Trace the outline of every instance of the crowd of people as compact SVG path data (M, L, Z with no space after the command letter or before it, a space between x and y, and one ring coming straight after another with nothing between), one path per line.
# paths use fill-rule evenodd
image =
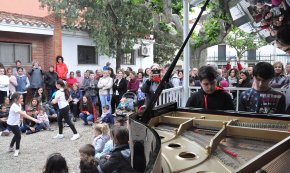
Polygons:
M286 25L289 25L290 20L289 19L290 11L289 7L290 5L290 1L286 0L247 0L251 5L253 10L252 15L254 19L258 24L258 22L262 23L260 25L261 29L266 29L270 32L271 36L275 37L277 34L278 30L282 27Z
M289 113L289 102L286 102L286 98L284 94L272 88L289 88L289 75L286 75L284 67L281 62L276 62L272 65L266 62L259 62L253 67L248 67L248 70L243 69L239 61L237 68L229 69L227 75L220 70L220 74L213 66L204 66L199 69L198 75L201 88L198 92L194 92L187 102L186 107L190 107L203 108L207 110L236 110L235 100L238 99L238 110L241 111L253 112L263 114L278 114ZM249 88L242 92L238 98L235 96L236 92L225 91L223 87L238 87ZM287 65L288 74L290 71L290 65ZM229 62L226 69L229 68ZM245 82L247 85L243 85Z
M259 28L259 32L260 30L264 30L268 31L275 42L276 46L280 49L287 53L290 53L289 31L290 27L290 1L288 0L245 0L250 3L251 6L249 7L251 12L252 16L256 23L260 24Z
M58 56L55 63L47 72L43 71L37 62L33 62L31 70L23 68L20 61L16 61L16 68L6 68L0 64L0 134L5 135L14 134L9 147L9 151L14 151L14 156L19 156L21 133L31 134L45 130L52 130L50 123L56 120L58 127L58 133L52 138L59 139L64 138L63 129L64 123L69 126L73 133L71 140L77 140L80 136L73 122L82 121L84 125L94 124L94 138L92 144L88 144L80 148L80 172L117 172L135 172L130 164L130 152L128 144L129 138L128 131L126 127L126 111L142 111L143 106L149 103L168 68L170 63L162 67L154 63L150 68L140 69L136 72L129 67L125 70L118 69L116 75L108 62L101 70L87 70L83 76L79 70L70 72L68 77L68 70L63 58ZM229 59L227 65L221 70L215 65L206 65L199 68L192 68L189 78L190 86L201 86L200 90L193 93L187 102L186 107L204 108L206 110L235 110L234 99L240 100L238 110L259 113L282 113L289 112L288 104L284 95L272 88L281 88L289 86L290 63L285 68L282 62L276 62L272 65L266 62L259 62L253 67L245 67L238 61L236 66L232 67ZM64 159L59 153L49 156L44 172L54 169L61 169L66 173L67 167ZM184 78L182 69L176 69L164 84L164 89L182 86ZM226 91L223 87L241 87L249 89L241 93L239 99L234 91Z

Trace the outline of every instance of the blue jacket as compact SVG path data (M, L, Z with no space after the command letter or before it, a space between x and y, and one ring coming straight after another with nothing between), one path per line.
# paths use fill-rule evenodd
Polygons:
M77 99L81 100L82 96L82 93L78 88L77 91L72 90L71 89L70 94L72 98L73 99L77 98Z
M103 152L96 152L95 157L95 158L99 160L100 159L102 158L100 157L107 155L111 153L113 149L113 141L111 138L110 140L106 142L102 151Z
M93 145L95 149L95 152L98 153L102 152L106 143L107 143L110 138L108 135L100 135L96 137L95 138L93 142Z
M110 124L114 124L114 118L112 114L111 113L107 113L103 118L103 116L102 114L103 119L102 117L101 122L104 123Z
M28 80L27 76L24 75L20 76L17 75L16 77L17 81L16 91L22 93L22 92L26 92L28 87L30 86L29 80Z

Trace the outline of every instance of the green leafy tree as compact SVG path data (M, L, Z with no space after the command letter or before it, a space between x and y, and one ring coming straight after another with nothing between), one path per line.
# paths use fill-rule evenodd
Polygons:
M253 49L257 49L267 44L265 41L254 35L250 33L247 33L236 27L233 27L232 31L226 36L225 43L236 50L238 58L240 59L243 58L243 54L247 51Z
M98 50L101 54L105 54L116 57L116 69L120 68L122 58L124 54L130 51L135 43L137 43L138 39L142 38L146 35L150 34L152 29L152 14L148 9L143 0L40 0L43 5L46 6L64 19L69 27L72 29L77 25L87 30L91 38L93 38Z
M180 16L182 8L182 2L175 0L150 0L149 6L153 14L153 32L155 40L154 49L154 62L161 64L168 62L173 59L176 51L182 43L182 23Z
M182 38L183 28L182 24L183 20L182 11L182 1L178 0L152 0L151 3L154 13L153 25L155 34L156 43L154 51L155 51L155 57L154 62L166 62L171 60L174 58L174 54L182 44ZM207 13L203 15L199 23L202 27L199 31L195 31L195 32L191 37L190 44L192 57L191 60L191 66L198 66L199 62L202 58L201 57L201 52L205 49L211 46L219 44L223 42L226 35L230 32L232 24L232 19L229 12L228 0L212 0L209 5L206 11Z
M203 16L203 17L200 22L200 23L202 27L199 31L194 33L191 38L191 48L192 56L191 65L194 66L199 66L202 60L206 59L206 57L201 57L201 52L207 48L224 42L224 40L227 35L231 30L233 25L232 23L232 19L229 11L228 0L211 0L207 9L207 14Z

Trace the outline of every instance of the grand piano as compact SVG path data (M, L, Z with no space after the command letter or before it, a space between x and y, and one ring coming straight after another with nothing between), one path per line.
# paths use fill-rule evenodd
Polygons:
M196 21L164 77L159 85L151 102L143 113L136 113L129 116L130 145L132 153L132 165L138 172L169 173L231 173L235 172L240 173L290 173L290 115L266 114L258 114L250 112L220 111L207 111L202 109L184 108L177 107L177 102L171 102L155 108L155 104L162 91L164 84L169 78L187 42L209 1L207 0L204 5Z

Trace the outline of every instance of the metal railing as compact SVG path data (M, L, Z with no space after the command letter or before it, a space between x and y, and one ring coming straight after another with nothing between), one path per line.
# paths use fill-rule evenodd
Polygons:
M288 62L289 57L290 59L290 55L286 54L278 54L276 55L257 55L256 58L252 59L247 58L247 56L243 56L245 57L240 60L240 61L243 66L248 66L245 64L255 64L262 61L264 62L268 62L272 64L277 61L281 61L285 66ZM207 64L211 64L214 63L218 65L219 66L224 66L227 64L227 60L231 57L227 57L223 59L220 59L216 56L212 56L214 57L207 57ZM236 62L236 59L232 59L231 62Z
M192 93L197 92L197 91L202 88L200 86L196 87L194 87L190 86L189 89L188 87L190 95L186 98L182 98L183 96L183 92L184 90L182 86L178 87L163 90L156 105L157 106L170 102L174 101L177 102L178 106L178 107L182 107L182 99L188 99ZM236 92L236 98L239 98L241 92L242 92L251 88L233 87L225 87L224 90L229 92L232 91ZM288 90L290 90L290 89L281 89L275 88L275 90L284 93ZM238 111L239 103L239 99L235 99L236 103L236 111Z
M156 102L156 106L159 106L169 102L173 102L173 101L177 102L178 106L178 107L182 107L182 99L183 93L184 90L182 86L178 86L180 87L176 87L168 89L163 90L160 96L159 97L158 101ZM184 99L189 99L187 98L183 98Z

